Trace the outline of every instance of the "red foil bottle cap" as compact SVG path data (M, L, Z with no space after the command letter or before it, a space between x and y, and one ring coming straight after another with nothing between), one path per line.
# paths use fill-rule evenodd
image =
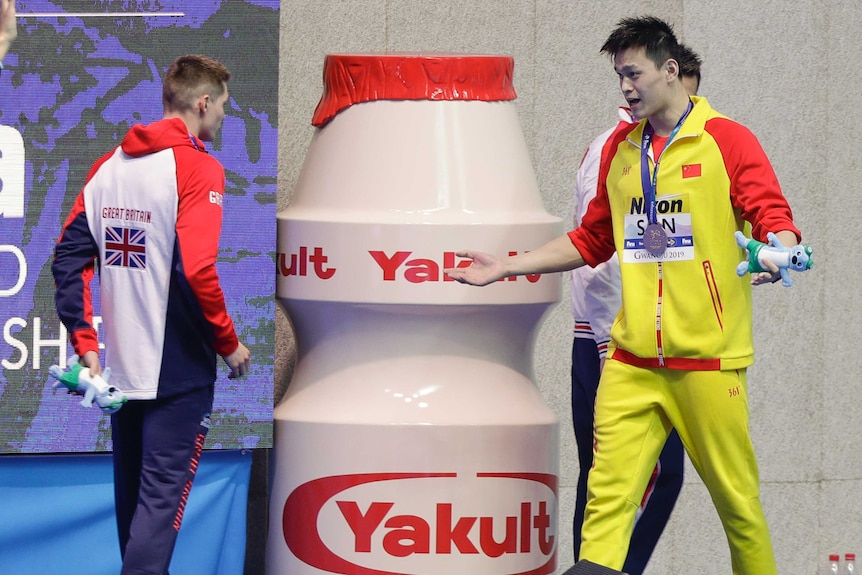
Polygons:
M512 82L514 63L512 56L486 55L445 55L404 53L400 54L330 54L325 57L323 76L324 91L313 116L312 125L322 127L342 110L355 104L379 100L421 100L502 101L513 100L517 97Z

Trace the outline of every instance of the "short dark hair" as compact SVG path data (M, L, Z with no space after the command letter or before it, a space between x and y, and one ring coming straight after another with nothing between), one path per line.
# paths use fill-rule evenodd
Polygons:
M230 78L230 73L225 65L218 61L209 57L201 55L184 55L176 59L167 70L163 84L163 103L166 109L175 110L188 110L193 106L195 101L201 94L208 93L216 99L224 93L226 83Z
M671 25L656 17L650 16L639 17L627 18L620 20L603 45L600 51L613 57L618 53L631 48L643 48L647 57L659 68L670 58L680 61L680 45L674 33Z
M684 77L695 78L699 86L701 79L701 67L702 61L698 54L694 52L691 48L684 44L679 44L679 55L678 62L680 69L680 76Z

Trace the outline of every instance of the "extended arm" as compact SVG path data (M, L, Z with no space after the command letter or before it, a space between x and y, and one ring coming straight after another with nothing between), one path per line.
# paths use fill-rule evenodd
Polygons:
M501 258L483 252L469 251L457 252L457 256L473 260L472 264L465 268L451 268L443 271L457 282L481 286L487 285L505 277L537 273L539 274L566 271L582 266L586 263L580 253L574 245L568 235L564 235L550 241L537 249L523 254Z

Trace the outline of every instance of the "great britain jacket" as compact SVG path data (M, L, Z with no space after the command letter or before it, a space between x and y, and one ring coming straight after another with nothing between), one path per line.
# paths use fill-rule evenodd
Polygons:
M578 228L569 233L572 242L591 267L618 253L622 284L622 306L611 330L610 357L638 366L694 370L740 369L753 363L750 278L736 275L736 265L745 257L732 235L738 230L749 231L762 242L769 231L791 230L802 240L767 156L752 132L713 110L704 98L692 97L693 109L660 157L656 186L656 219L669 236L669 246L662 256L656 257L644 249L643 234L648 220L641 173L641 144L646 120L618 130L605 146L596 196ZM652 176L656 164L650 154L649 171Z
M149 399L172 395L214 383L216 375L216 354L228 355L237 349L238 341L216 270L225 180L222 164L206 153L204 143L189 133L183 121L175 118L132 127L119 147L100 158L92 167L57 242L52 269L56 285L55 299L60 318L68 330L76 354L99 350L94 322L91 281L98 266L105 364L112 369L111 382L132 399Z

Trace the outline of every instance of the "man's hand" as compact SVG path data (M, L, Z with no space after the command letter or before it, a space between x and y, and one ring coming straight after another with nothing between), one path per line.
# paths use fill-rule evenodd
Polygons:
M237 349L228 356L224 356L224 360L231 370L228 376L229 379L237 378L246 375L250 368L250 351L240 342Z
M80 358L79 363L88 368L91 376L101 375L103 370L102 369L98 353L94 351L88 351Z
M770 283L774 283L782 279L781 278L779 267L773 262L765 259L762 265L768 269L768 272L759 272L751 274L751 285L754 286Z
M506 269L501 260L495 256L486 253L473 251L462 251L456 252L456 256L473 260L472 264L467 267L448 268L443 271L454 280L463 283L479 286L484 286L506 277Z

